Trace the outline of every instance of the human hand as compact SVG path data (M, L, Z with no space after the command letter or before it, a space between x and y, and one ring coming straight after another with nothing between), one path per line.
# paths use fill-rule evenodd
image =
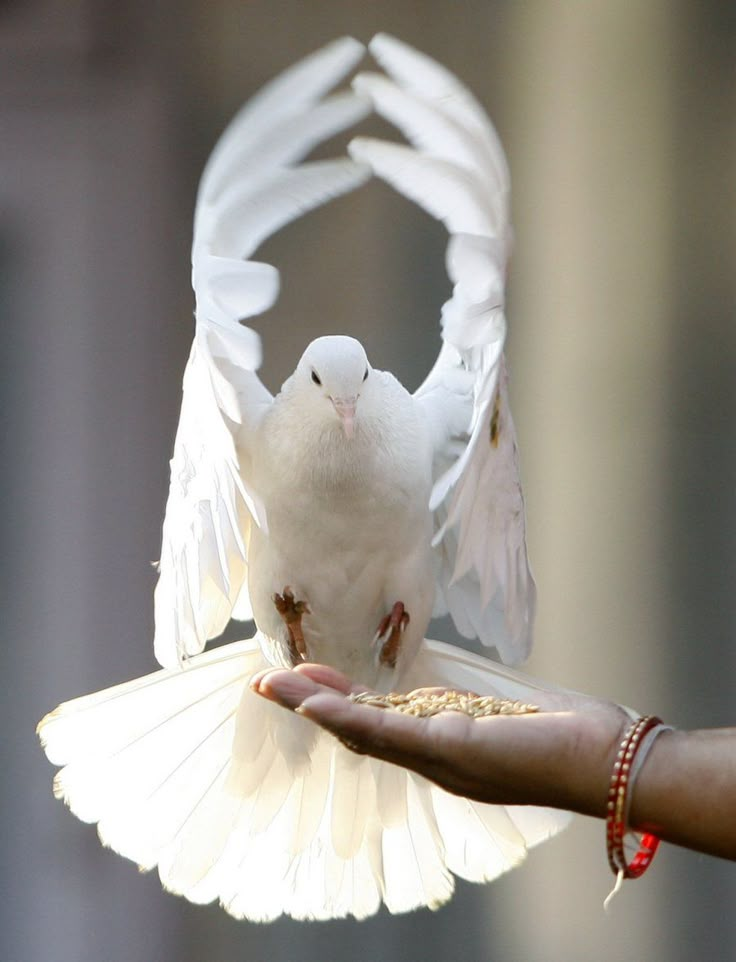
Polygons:
M351 701L349 694L366 691L335 670L323 665L303 664L293 670L273 669L260 673L250 682L255 692L311 719L340 739L349 749L409 768L453 793L486 803L547 805L599 816L604 815L611 768L623 733L630 720L624 710L612 703L573 693L540 692L536 701L541 711L532 714L491 716L475 718L453 711L422 718ZM426 693L444 689L421 689Z

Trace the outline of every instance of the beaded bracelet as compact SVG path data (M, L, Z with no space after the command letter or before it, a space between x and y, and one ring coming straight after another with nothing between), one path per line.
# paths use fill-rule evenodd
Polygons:
M624 850L624 839L628 832L627 825L633 783L653 742L660 733L668 729L657 716L643 716L634 721L623 737L612 772L607 801L606 836L608 860L613 873L617 876L617 884L610 897L619 889L623 879L639 878L651 864L659 844L659 838L650 832L638 833L638 850L628 863Z

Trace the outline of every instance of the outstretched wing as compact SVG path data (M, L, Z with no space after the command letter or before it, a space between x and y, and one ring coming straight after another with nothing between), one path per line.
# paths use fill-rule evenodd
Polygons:
M282 226L316 206L361 184L370 174L369 168L346 159L298 164L314 145L360 120L371 109L368 100L350 92L323 98L363 55L364 46L348 37L325 47L275 79L240 110L217 144L201 178L195 215L192 258L196 311L195 337L184 378L182 407L171 467L171 482L164 523L159 579L155 594L155 655L166 668L202 650L209 639L221 633L231 616L251 618L247 589L247 553L250 524L268 525L257 495L248 485L249 442L272 397L255 374L261 362L260 336L239 322L267 310L278 297L279 275L275 267L249 259L262 242Z
M527 562L524 513L514 428L510 413L503 348L505 336L504 288L511 238L508 214L509 176L504 154L495 130L475 98L450 72L429 58L387 35L379 35L370 43L370 50L389 76L362 74L355 79L354 88L370 97L377 111L401 130L413 146L359 138L350 143L350 154L445 224L450 235L446 268L454 285L453 296L442 308L443 345L434 367L414 396L427 412L435 434L435 481L430 505L435 514L435 542L441 559L440 594L460 633L497 647L504 662L519 663L530 653L536 589Z

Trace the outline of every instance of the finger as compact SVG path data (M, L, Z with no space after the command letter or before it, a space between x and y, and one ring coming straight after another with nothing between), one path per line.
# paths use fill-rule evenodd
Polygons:
M292 710L298 708L306 698L324 689L307 676L288 669L274 668L258 673L250 682L251 689L257 694Z
M370 690L365 686L354 683L347 676L328 666L314 663L304 663L295 667L295 671L311 679L318 684L331 688L343 694L360 693Z
M267 675L273 671L279 669L275 669L271 666L260 670L252 675L248 683L253 690L257 692L260 684L263 679Z

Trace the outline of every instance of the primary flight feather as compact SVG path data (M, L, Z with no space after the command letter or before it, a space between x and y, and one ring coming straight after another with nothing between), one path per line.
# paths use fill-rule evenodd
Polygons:
M545 810L482 805L452 796L412 773L352 753L304 719L287 713L250 692L248 678L266 665L292 666L300 660L322 661L383 692L438 684L534 702L535 683L491 662L424 638L432 614L449 613L460 633L496 647L506 663L520 662L530 650L535 591L526 556L523 506L504 362L504 280L509 251L508 174L499 140L479 104L446 69L391 37L378 35L369 48L386 74L356 76L351 93L329 94L363 56L364 48L350 37L334 42L274 80L238 113L206 164L198 193L192 257L197 320L173 458L155 603L155 653L164 670L58 707L38 727L49 759L60 767L54 790L82 820L97 823L102 842L148 869L157 866L164 886L198 903L218 899L231 914L248 919L366 917L384 903L394 912L441 904L453 893L453 873L475 881L489 880L519 862L528 848L562 828L567 816ZM275 398L259 380L260 338L241 322L270 308L278 295L278 272L251 258L264 239L300 214L362 184L374 173L443 221L450 235L446 262L454 293L442 310L443 345L433 369L412 395L390 373L374 370L358 340L334 335L313 340ZM350 144L351 159L303 162L314 145L357 122L373 108L405 133L407 145L358 138ZM203 653L232 617L256 620L255 637Z

